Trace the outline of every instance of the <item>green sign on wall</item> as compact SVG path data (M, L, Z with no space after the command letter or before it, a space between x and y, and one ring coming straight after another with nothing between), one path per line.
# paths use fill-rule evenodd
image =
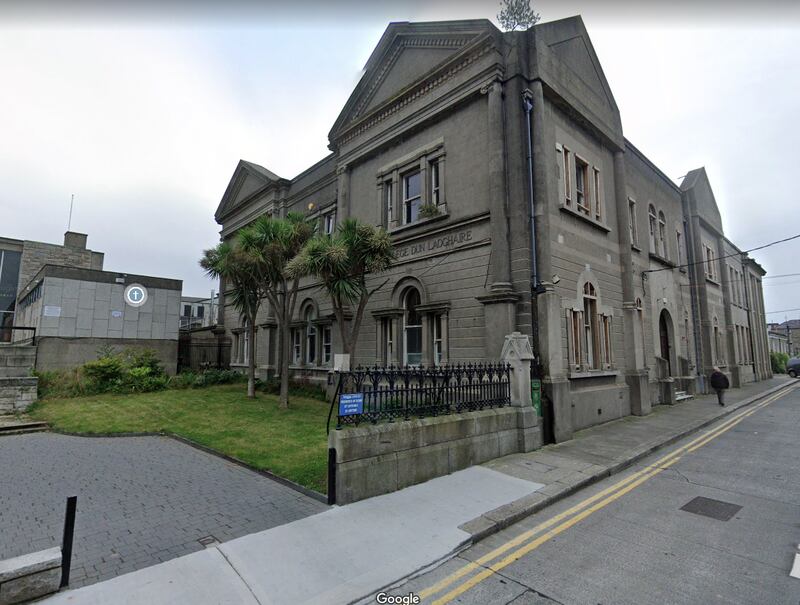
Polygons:
M531 379L531 394L532 404L537 413L537 415L541 417L541 381L538 379Z

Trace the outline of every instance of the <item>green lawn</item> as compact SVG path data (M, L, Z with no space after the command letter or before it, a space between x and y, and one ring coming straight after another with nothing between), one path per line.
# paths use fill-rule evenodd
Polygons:
M243 461L259 469L265 469L319 492L326 493L327 439L325 434L328 405L320 401L293 397L288 410L279 409L276 396L259 393L255 401L246 398L246 385L236 384L197 389L173 390L131 395L101 395L62 399L45 399L35 404L29 412L32 417L48 422L56 430L83 434L141 432L162 432L173 433Z

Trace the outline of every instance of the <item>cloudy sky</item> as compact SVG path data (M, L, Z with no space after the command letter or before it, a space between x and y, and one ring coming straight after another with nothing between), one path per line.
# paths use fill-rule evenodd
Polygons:
M327 154L327 134L388 22L467 18L495 18L500 3L493 0L310 3L226 2L223 9L210 2L68 3L0 1L0 236L60 242L68 221L70 194L75 194L72 229L88 233L90 248L106 252L106 269L184 279L184 294L204 297L213 286L196 264L200 253L219 239L213 213L239 158L249 159L288 179ZM796 3L653 3L542 1L533 4L545 21L582 14L620 108L626 135L676 182L690 169L704 165L709 172L728 236L744 249L800 233L800 222L795 217L797 178L793 148L800 136L796 109L800 108L800 5ZM800 275L766 280L764 292L770 320L800 317ZM799 239L755 254L772 276L799 272Z

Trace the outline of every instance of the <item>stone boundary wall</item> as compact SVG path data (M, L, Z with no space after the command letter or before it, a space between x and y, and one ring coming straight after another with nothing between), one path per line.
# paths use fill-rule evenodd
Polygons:
M126 349L153 350L161 361L167 374L173 375L177 372L178 340L154 339L74 337L44 337L37 337L38 354L36 365L36 370L55 370L72 368L97 359L99 356L98 352L105 347L110 347L117 351L122 351Z
M54 547L49 549L0 561L0 605L8 605L28 601L58 591L61 579L61 569L62 557L61 548Z
M510 406L502 408L390 423L346 428L329 433L329 447L336 450L336 504L345 504L388 493L506 455L531 451L541 446L541 431L535 410L531 407Z
M35 364L37 351L35 346L1 345L0 350L0 414L11 414L25 411L37 398L38 378L30 376Z

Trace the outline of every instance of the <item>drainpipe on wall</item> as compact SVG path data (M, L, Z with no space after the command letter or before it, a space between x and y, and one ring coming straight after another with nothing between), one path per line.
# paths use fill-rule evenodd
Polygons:
M525 91L522 95L523 106L526 116L527 154L528 188L531 238L531 286L533 294L537 294L539 290L539 283L537 269L536 246L535 213L533 184L533 163L532 144L531 113L533 106L532 97L529 91Z

